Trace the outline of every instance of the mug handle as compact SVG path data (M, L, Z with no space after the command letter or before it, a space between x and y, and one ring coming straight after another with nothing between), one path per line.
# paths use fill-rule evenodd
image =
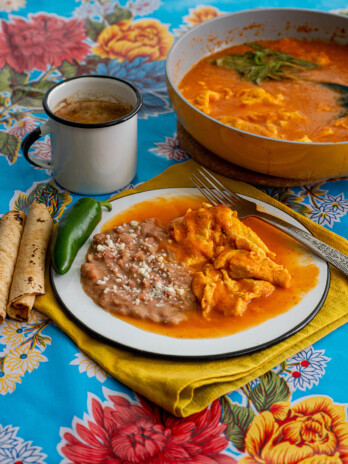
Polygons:
M26 135L21 144L21 149L26 159L32 164L38 167L46 169L53 169L53 162L52 157L48 160L41 160L32 158L32 156L29 152L29 148L41 137L50 133L50 128L48 123L44 123Z

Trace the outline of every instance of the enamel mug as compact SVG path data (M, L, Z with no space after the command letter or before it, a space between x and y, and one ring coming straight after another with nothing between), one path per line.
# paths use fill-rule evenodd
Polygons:
M65 189L75 193L90 195L95 194L108 194L126 186L135 177L137 162L137 115L142 105L142 98L137 88L128 82L118 78L106 76L97 75L76 77L60 82L47 91L43 99L43 108L49 118L47 122L36 128L25 137L21 146L24 155L29 162L41 168L53 170L53 176L57 183ZM76 102L86 100L124 101L134 108L126 115L117 119L99 123L83 123L66 120L56 115L54 111L61 102L68 100ZM30 146L41 137L50 134L51 146L51 156L49 160L41 160L33 156L29 151Z

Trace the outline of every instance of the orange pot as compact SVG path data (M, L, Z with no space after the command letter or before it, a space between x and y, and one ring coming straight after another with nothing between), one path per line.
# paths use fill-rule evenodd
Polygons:
M278 40L284 37L312 40L335 41L342 44L348 43L348 17L312 10L285 8L267 8L244 11L223 15L203 23L187 32L172 47L166 60L166 75L169 97L177 117L186 130L201 144L220 157L232 163L254 171L273 176L303 179L318 179L348 176L348 142L326 143L306 143L274 139L254 134L223 124L202 112L186 100L178 90L179 82L195 63L217 51L230 46L258 40Z

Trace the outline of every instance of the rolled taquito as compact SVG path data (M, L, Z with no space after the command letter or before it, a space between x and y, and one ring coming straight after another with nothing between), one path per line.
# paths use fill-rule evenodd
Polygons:
M12 211L5 214L0 221L0 324L2 324L6 316L6 311L12 279L21 239L25 221L25 214L21 211Z
M35 201L31 205L26 219L15 267L12 281L7 309L8 316L15 319L23 321L27 321L37 295L41 295L45 293L44 278L45 271L46 255L53 227L53 221L46 205Z

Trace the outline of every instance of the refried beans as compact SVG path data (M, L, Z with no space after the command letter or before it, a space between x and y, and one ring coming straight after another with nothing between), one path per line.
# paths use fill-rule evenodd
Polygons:
M140 222L134 221L120 225L111 230L95 235L87 256L87 262L83 264L81 268L82 284L84 291L100 306L112 313L120 315L130 316L140 319L169 324L177 324L186 318L189 312L197 308L198 302L191 288L192 280L191 271L185 266L175 261L175 255L160 245L171 239L168 230L159 225L156 219L151 218Z

